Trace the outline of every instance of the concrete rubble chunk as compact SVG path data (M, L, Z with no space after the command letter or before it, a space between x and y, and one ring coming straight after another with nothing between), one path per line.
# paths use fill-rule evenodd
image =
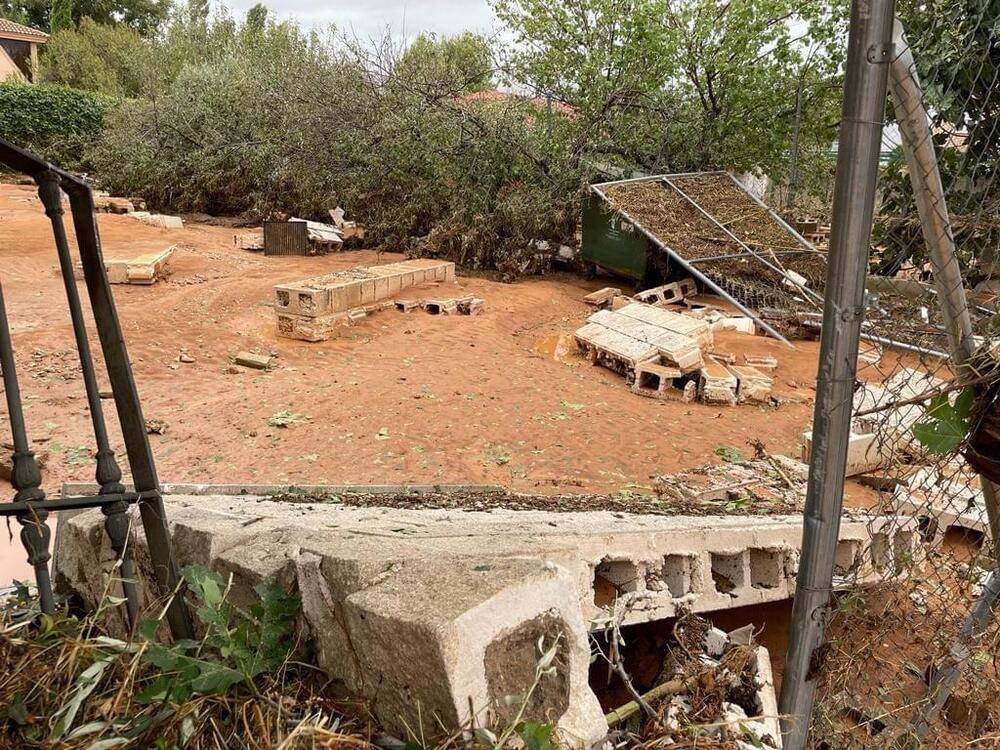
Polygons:
M183 229L183 221L180 217L160 214L154 214L147 211L134 211L125 215L148 225L166 229Z
M104 262L109 282L115 284L150 285L169 276L172 258L177 248L175 245L158 252L149 253L126 259L106 258Z
M979 478L963 459L957 459L946 464L933 467L923 467L915 471L905 483L897 486L893 494L893 508L900 514L912 515L920 521L924 537L935 544L939 543L950 528L987 534L990 529L984 495Z
M772 370L778 367L778 359L769 355L758 355L744 354L744 364L762 370Z
M234 360L235 364L249 368L265 370L269 368L273 360L271 355L254 353L245 351L241 351L236 354Z
M728 368L738 380L737 395L737 403L767 403L770 398L773 385L773 378L754 367L748 365L740 366L731 364Z
M794 592L802 516L645 516L606 512L419 510L280 502L245 488L247 495L219 495L209 486L174 487L191 494L164 496L175 553L180 565L203 564L232 575L234 596L241 602L262 578L273 578L302 597L302 624L316 650L319 665L345 693L372 699L376 718L393 732L416 726L418 705L432 732L434 715L448 727L491 708L504 717L504 697L530 684L538 656L535 645L560 639L555 674L528 707L529 719L554 721L561 740L569 747L589 747L603 738L608 727L587 679L590 652L587 634L619 599L628 606L624 624L671 618L683 611L704 612L788 599ZM102 598L113 559L99 509L64 518L58 531L54 567L60 590L77 594L91 608ZM845 516L837 560L852 569L860 582L881 582L897 572L890 561L920 554L916 520L885 516ZM134 548L145 602L154 596L144 535L136 534Z
M598 307L603 308L609 305L611 301L616 297L622 296L622 291L618 288L610 287L606 287L584 296L583 301L587 304Z
M664 399L672 396L680 398L682 392L673 386L674 379L682 378L683 373L678 368L650 361L639 363L635 369L635 378L632 388L633 392L643 395Z
M711 357L707 357L700 372L699 395L701 399L707 403L734 405L737 403L737 391L739 383L737 376L732 373L727 366Z

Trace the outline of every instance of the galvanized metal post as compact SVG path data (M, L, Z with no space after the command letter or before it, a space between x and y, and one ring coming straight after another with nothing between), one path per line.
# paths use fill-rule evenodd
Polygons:
M805 509L802 547L780 703L785 749L804 750L815 697L818 654L828 618L832 579L841 517L854 386L861 329L864 315L864 298L887 87L888 65L892 57L891 35L895 0L853 0L852 6L830 246L813 430L813 447Z
M913 55L906 40L902 25L897 18L894 25L895 56L890 68L890 88L902 139L902 147L910 176L923 234L934 275L934 282L952 353L951 359L958 374L963 374L974 353L975 345L971 315L959 264L945 195L933 143L932 134ZM992 537L995 569L983 593L963 625L945 663L940 665L929 688L930 699L924 706L914 726L915 738L923 740L953 689L970 654L969 643L990 621L1000 587L1000 507L995 484L986 477L980 477Z

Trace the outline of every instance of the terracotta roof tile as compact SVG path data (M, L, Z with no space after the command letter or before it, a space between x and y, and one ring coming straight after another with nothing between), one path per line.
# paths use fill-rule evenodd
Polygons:
M22 38L26 37L41 42L48 41L49 35L36 29L2 18L0 18L0 37L4 37L11 36L17 38Z

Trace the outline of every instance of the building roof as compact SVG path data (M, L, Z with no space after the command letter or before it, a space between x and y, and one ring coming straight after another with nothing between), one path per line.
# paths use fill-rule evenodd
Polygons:
M49 35L36 29L2 18L0 18L0 38L14 39L44 43L49 39Z

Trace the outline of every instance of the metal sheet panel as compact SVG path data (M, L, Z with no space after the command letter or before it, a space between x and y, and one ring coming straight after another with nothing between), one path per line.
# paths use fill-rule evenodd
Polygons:
M311 254L306 223L297 221L293 222L265 221L263 226L264 234L264 255L269 256L303 256Z

